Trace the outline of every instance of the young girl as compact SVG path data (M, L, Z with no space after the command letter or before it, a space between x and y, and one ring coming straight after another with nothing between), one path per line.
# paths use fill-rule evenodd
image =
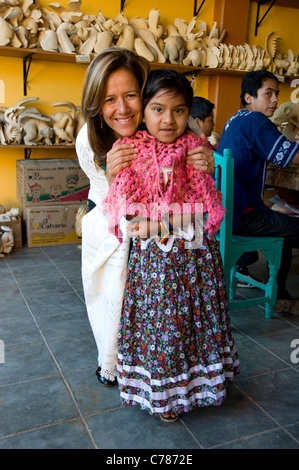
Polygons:
M226 396L226 381L231 380L239 370L238 354L231 334L222 263L214 232L218 229L224 214L220 193L216 190L213 179L201 170L186 166L186 149L199 145L200 138L186 129L193 98L193 90L188 80L182 75L167 69L150 72L144 94L144 120L148 131L139 131L132 137L123 140L134 143L139 151L138 156L130 168L119 172L102 207L113 216L110 228L121 239L118 225L121 217L139 214L139 219L128 225L128 233L134 238L129 264L119 335L118 368L121 400L124 405L137 405L153 414L159 414L163 421L176 421L180 413L186 413L198 407L221 404ZM201 230L197 220L202 212L208 215L200 244L198 234Z

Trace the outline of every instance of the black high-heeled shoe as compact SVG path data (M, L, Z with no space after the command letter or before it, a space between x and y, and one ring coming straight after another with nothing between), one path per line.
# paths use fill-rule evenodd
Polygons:
M101 383L105 386L113 386L117 384L117 380L116 378L112 381L108 379L106 379L102 376L98 377L98 379L100 382Z

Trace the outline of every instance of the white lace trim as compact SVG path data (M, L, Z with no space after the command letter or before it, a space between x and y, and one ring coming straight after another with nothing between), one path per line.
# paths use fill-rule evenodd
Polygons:
M117 371L115 370L105 370L101 369L101 376L107 380L114 381L117 375Z

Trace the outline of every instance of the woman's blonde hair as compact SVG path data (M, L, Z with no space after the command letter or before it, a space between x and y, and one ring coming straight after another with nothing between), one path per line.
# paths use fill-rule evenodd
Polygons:
M106 154L111 148L116 138L114 132L105 122L101 117L101 111L105 96L108 77L114 72L120 69L125 69L132 73L136 78L140 88L141 96L141 107L142 105L142 94L150 68L147 60L131 51L117 47L110 47L95 57L88 67L84 81L81 110L83 118L87 124L89 142L92 149L97 160L103 164L106 160Z

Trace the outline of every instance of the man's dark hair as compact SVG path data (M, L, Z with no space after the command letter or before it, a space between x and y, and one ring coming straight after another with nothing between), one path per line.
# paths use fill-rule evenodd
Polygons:
M263 82L268 79L274 79L278 84L279 82L276 76L272 73L268 71L264 70L260 70L256 71L252 71L247 73L244 77L242 81L240 99L241 97L241 103L244 108L247 104L245 100L245 94L248 93L251 97L257 98L258 90L263 86Z
M205 119L211 115L213 110L215 106L212 102L202 97L194 97L193 101L193 105L191 109L191 115L194 119L199 118L203 123Z

